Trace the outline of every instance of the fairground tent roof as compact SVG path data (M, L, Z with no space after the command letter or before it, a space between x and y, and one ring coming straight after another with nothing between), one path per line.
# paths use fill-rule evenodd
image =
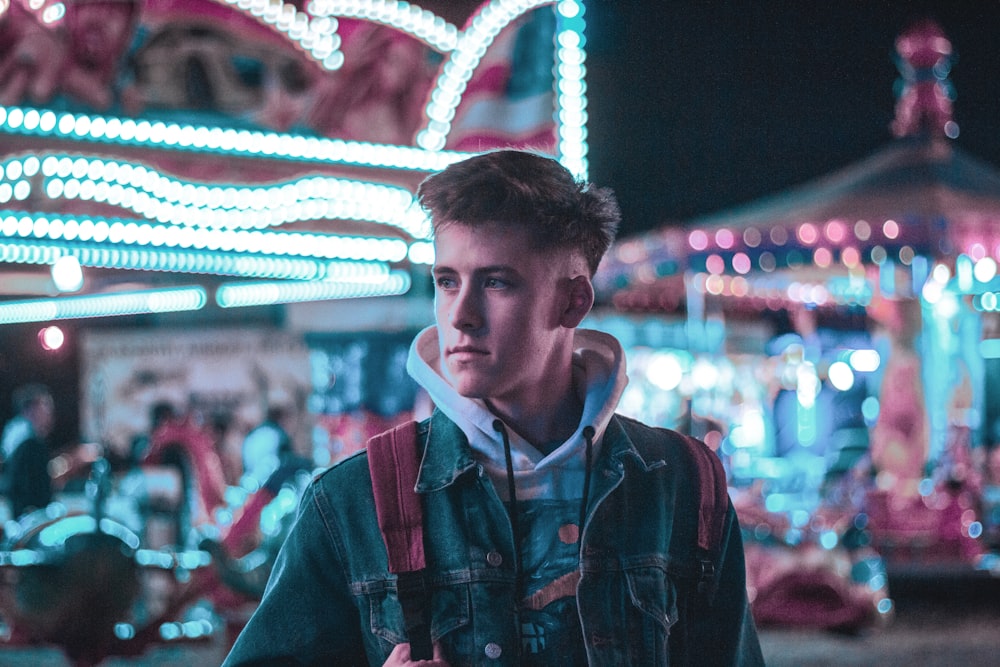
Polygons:
M895 267L910 275L905 283L890 288L905 291L923 283L932 262L941 261L953 267L957 256L1000 259L1000 171L952 144L958 129L951 117L951 98L947 78L950 45L935 24L921 23L896 40L903 85L893 126L897 139L864 160L803 185L743 206L693 220L682 228L672 227L622 241L603 265L597 283L601 295L623 310L672 310L683 304L687 288L719 296L745 297L744 303L802 301L818 305L864 303L873 290L871 276Z

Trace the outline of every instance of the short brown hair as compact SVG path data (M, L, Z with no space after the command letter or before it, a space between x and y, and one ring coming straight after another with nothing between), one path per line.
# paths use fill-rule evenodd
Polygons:
M514 224L529 229L536 250L563 248L578 250L587 262L592 277L602 258L613 241L621 218L619 207L612 191L577 180L567 169L554 159L527 151L506 149L487 152L453 164L423 180L417 191L418 202L430 215L435 231L449 224L480 225L490 223Z

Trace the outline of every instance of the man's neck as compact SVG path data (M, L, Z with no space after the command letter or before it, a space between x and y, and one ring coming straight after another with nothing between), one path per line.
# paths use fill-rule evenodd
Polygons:
M556 387L549 387L548 395L530 403L525 402L513 404L500 402L487 401L488 408L512 430L545 455L549 454L571 436L577 428L583 411L583 404L570 381L560 392Z

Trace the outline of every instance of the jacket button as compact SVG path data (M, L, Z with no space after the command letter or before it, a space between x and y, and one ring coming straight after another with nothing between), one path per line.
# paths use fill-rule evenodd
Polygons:
M503 560L502 556L499 552L495 551L491 551L487 554L486 558L489 565L493 567L498 567L502 564Z
M497 659L501 656L502 652L500 645L494 642L489 642L485 647L484 652L486 656L491 659Z

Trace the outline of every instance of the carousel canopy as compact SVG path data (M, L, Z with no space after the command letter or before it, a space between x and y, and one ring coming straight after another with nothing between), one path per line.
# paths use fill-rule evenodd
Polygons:
M0 0L0 323L198 309L210 303L225 307L403 294L425 274L432 257L428 222L412 200L421 179L474 151L503 146L529 147L558 157L574 173L586 175L583 3L536 0L429 1L426 9L406 2L314 0L309 2L258 0Z
M952 144L959 131L951 116L951 91L947 77L952 47L937 25L922 21L896 40L902 84L893 127L895 140L866 159L814 181L744 206L690 221L683 229L672 227L621 242L601 270L598 287L616 306L628 310L672 309L680 305L691 285L701 293L781 304L798 300L812 305L866 303L875 289L918 290L933 262L943 262L953 268L958 257L995 262L1000 258L1000 171ZM872 275L885 274L887 268L902 268L908 275L907 284L872 284ZM686 287L682 273L691 279Z

